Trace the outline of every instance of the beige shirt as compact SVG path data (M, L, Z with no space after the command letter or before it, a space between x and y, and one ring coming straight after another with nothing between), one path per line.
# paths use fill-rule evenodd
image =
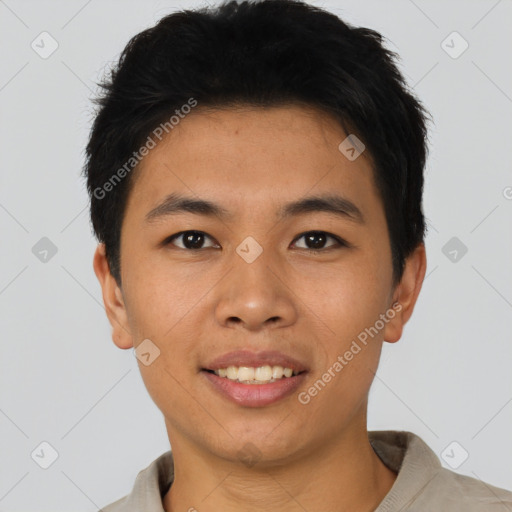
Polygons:
M374 512L512 512L512 492L490 485L475 478L462 475L442 467L438 457L420 437L408 431L369 431L368 436L372 447L383 463L398 474L393 486ZM168 451L159 457L137 475L132 492L128 495L107 506L102 508L103 512L164 512L162 500L173 481L173 465L172 452Z

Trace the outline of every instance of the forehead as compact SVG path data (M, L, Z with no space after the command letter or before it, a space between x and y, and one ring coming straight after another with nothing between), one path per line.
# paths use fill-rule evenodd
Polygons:
M368 154L363 153L355 160L350 161L338 147L348 137L337 120L322 111L300 106L284 106L267 108L242 107L226 109L202 109L198 107L190 114L181 119L143 159L133 177L134 181L127 208L147 208L158 203L167 195L175 191L208 199L214 196L218 202L241 206L251 210L274 203L277 209L280 203L290 201L304 195L339 192L357 198L363 202L377 199L374 187L372 165Z

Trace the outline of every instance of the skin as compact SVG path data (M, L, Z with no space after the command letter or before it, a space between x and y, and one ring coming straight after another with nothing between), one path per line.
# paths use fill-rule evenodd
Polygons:
M368 394L378 366L383 342L396 343L413 311L426 272L426 254L422 243L407 260L401 282L393 287L390 243L383 206L374 184L370 158L367 152L350 162L337 148L346 135L338 123L327 114L300 106L203 111L197 108L177 125L141 162L127 205L121 231L121 288L110 274L102 243L94 254L94 270L100 282L114 342L121 349L134 349L147 337L159 348L161 355L148 366L138 364L150 396L163 414L175 461L175 481L163 501L165 511L253 511L265 509L287 511L320 510L373 511L391 489L397 475L383 464L369 443L367 431ZM398 301L402 308L306 406L297 401L297 392L271 405L257 408L242 407L221 396L200 373L200 368L217 356L233 350L278 350L308 364L309 370L300 392L308 389L346 351L360 332L371 326ZM364 214L364 225L326 212L311 212L278 222L278 206L308 195L334 192L352 200ZM143 217L172 191L214 201L235 214L230 221L185 212L147 224ZM203 250L185 249L183 237L162 246L166 238L185 229L206 232ZM336 235L351 244L346 248L327 237L324 249L308 251L306 238L297 236L313 230ZM237 254L236 247L249 235L258 241L264 252L250 265ZM241 460L249 442L257 452L257 462L250 467Z

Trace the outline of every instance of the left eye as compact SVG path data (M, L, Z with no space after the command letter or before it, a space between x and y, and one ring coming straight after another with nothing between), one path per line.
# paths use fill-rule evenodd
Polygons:
M319 250L328 249L334 246L345 246L346 244L339 238L335 236L322 231L310 231L299 236L296 240L301 240L299 239L304 238L306 244L308 244L311 246L302 247L298 248L309 250ZM325 247L326 240L330 238L336 242L330 246Z

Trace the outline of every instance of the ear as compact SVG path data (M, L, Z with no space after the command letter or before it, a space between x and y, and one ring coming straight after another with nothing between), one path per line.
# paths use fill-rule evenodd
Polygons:
M400 282L396 287L393 293L392 305L389 308L396 312L392 319L388 312L387 315L390 319L385 326L383 339L388 342L393 343L398 341L401 337L404 326L411 316L424 280L426 269L426 252L424 243L420 243L406 260L403 275Z
M112 327L112 338L115 345L122 349L128 349L133 347L133 341L128 322L128 317L121 289L112 275L106 258L105 245L101 242L97 247L94 255L93 264L94 270L102 289L103 300L107 316Z

